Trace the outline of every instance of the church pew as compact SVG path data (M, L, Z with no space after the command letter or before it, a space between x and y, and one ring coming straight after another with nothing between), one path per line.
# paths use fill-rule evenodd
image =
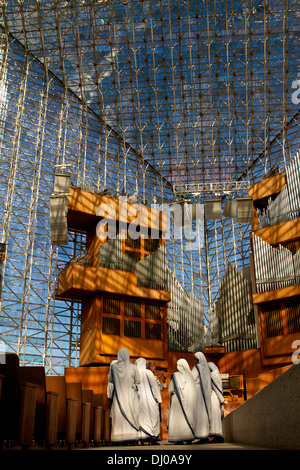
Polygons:
M91 404L90 409L90 430L89 432L91 440L93 438L94 426L94 395L93 390L90 390L82 389L82 402L85 403L89 403Z
M3 376L1 400L0 405L0 436L1 444L3 447L4 441L16 442L18 437L19 414L20 406L20 386L19 363L19 359L17 355L12 353L7 353L5 356L5 362L0 364L0 372Z
M104 409L110 409L111 407L111 399L104 395L103 396L103 405Z
M59 395L57 391L51 391L47 390L45 370L43 366L24 366L20 368L20 376L22 380L26 380L37 385L37 395L35 419L34 438L39 445L46 445L48 448L57 443L58 435L58 405Z
M81 433L82 429L82 387L80 383L78 382L67 382L66 385L66 393L67 399L72 398L77 400L76 413L76 433L78 438L80 438Z
M102 432L103 423L103 419L102 406L94 406L94 422L93 437L95 445L100 445L102 442L103 430Z
M36 408L34 428L34 435L35 441L41 445L43 445L45 440L46 426L47 404L46 389L45 370L43 366L20 366L20 380L23 382L28 382L36 385Z
M94 394L94 406L97 407L101 408L100 413L99 411L97 412L101 414L101 442L103 441L104 431L104 399L103 394Z
M19 428L19 433L18 440L23 448L27 448L32 445L34 437L35 422L36 414L37 388L38 388L36 384L22 383L20 385L21 390L20 403Z
M69 448L76 443L76 430L77 422L76 424L77 410L77 399L75 398L67 398L66 403L66 408L67 412L66 417L66 441Z
M91 403L87 403L83 402L82 405L82 421L81 436L81 440L85 447L90 441L90 416L92 405Z
M80 382L67 382L66 384L67 398L74 398L77 400L76 417L76 435L78 440L82 440L85 444L90 440L86 437L90 435L90 408L92 404L89 404L83 401L83 393L82 386Z
M106 443L110 443L111 429L111 420L110 415L111 403L111 399L104 395L103 397L104 417L104 442Z
M58 439L64 439L66 435L66 430L67 408L66 386L65 377L63 376L46 376L46 392L53 392L58 394L58 401L57 405L58 409L57 426L57 431Z
M105 444L109 444L111 440L111 430L110 413L110 409L105 409L104 412L104 433L103 440Z
M104 407L104 403L103 394L95 394L94 392L93 396L94 402L94 406L99 406L103 408Z
M93 392L89 390L82 390L82 387L80 383L66 382L65 377L63 376L46 376L46 386L47 392L52 391L58 393L58 423L57 427L59 437L62 439L66 438L67 443L69 446L75 443L73 435L74 431L73 427L75 426L75 432L76 440L81 440L87 443L88 441L86 437L88 435L90 440L91 426L91 414L87 418L86 413L91 413L91 408L93 405ZM86 405L91 402L90 406ZM85 429L87 425L89 429ZM76 416L73 415L75 411ZM86 411L87 407L89 411Z
M19 366L17 355L11 355L8 359L6 366L10 371L10 379L16 382L15 389L19 387L19 392L13 410L20 409L22 400L23 412L18 412L17 429L13 437L16 442L20 442L24 446L28 446L32 441L32 419L34 419L34 430L33 434L35 442L37 435L41 445L43 439L46 446L50 447L57 442L58 432L62 433L62 437L71 445L79 438L85 444L92 440L97 444L110 441L110 416L105 410L110 408L110 402L101 394L94 394L93 390L83 390L80 383L66 383L65 376L45 376L44 368L39 366ZM4 441L8 439L9 432L5 431ZM30 406L23 407L24 403L31 403ZM9 392L10 399L14 393ZM10 425L12 420L8 419Z
M14 353L5 353L5 362L0 364L0 372L3 377L1 398L0 403L0 434L1 448L6 442L6 447L10 447L18 443L23 447L27 447L32 444L34 436L34 427L36 411L36 405L37 385L26 382L21 382L20 377L19 357Z
M50 448L57 443L58 416L58 401L59 397L58 393L54 392L46 392L47 400L47 405L46 428L46 447Z

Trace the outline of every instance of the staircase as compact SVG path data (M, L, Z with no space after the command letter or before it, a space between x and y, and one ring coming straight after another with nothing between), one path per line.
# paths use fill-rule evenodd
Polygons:
M256 393L272 382L278 377L288 370L293 365L286 365L288 366L281 367L265 372L258 374L257 377L249 378L245 378L247 397L247 399L251 397Z
M275 370L261 375L258 379L260 385L266 384L264 387L226 416L223 420L225 441L275 449L294 450L300 450L299 430L300 414L299 398L300 380L300 365L296 364L289 367Z

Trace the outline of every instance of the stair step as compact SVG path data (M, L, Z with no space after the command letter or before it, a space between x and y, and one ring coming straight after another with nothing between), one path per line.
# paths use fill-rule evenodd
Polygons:
M265 372L258 374L258 378L268 383L270 383L275 379L281 375L289 369L292 365L288 365L283 367L282 367L270 370L270 371Z

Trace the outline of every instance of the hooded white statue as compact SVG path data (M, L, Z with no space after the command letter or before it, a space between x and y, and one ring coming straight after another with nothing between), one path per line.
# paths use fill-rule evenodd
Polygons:
M112 398L111 415L111 442L137 441L139 438L139 398L136 384L140 383L140 377L136 366L129 362L130 357L129 352L125 347L119 350L117 361L112 361L108 378L108 380L114 387L108 386L108 397Z
M113 381L112 383L109 379L108 381L107 388L107 397L111 399L113 398L114 386ZM111 368L113 364L117 362L117 360L113 360L110 365L110 370L109 374L111 374Z
M212 417L210 424L210 435L215 438L213 439L218 441L223 440L222 422L224 414L224 405L228 402L224 399L222 385L222 381L218 367L214 363L210 362L208 364L211 372L211 387Z
M160 440L160 421L159 404L162 400L158 384L152 371L147 369L147 364L145 358L138 358L135 363L139 373L141 381L138 386L139 404L139 414L140 436L140 441L146 440L153 442Z
M186 360L180 358L177 362L177 367L178 371L173 374L169 385L170 405L168 419L168 438L169 442L177 443L193 441L195 437L196 411L196 395L197 395L194 377Z
M211 398L211 374L205 355L201 352L196 352L194 358L199 362L192 368L192 373L195 380L197 392L197 415L195 433L196 438L199 439L198 443L207 442L210 434L210 422L212 413Z

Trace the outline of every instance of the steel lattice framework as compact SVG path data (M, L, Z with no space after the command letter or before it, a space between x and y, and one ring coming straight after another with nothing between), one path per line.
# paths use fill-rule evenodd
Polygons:
M48 373L58 373L65 365L78 365L78 342L80 334L80 303L58 301L54 295L57 273L75 255L81 251L85 241L83 232L72 232L68 246L60 247L51 246L49 208L56 169L64 169L71 174L73 184L97 191L109 190L112 195L129 194L144 203L173 203L186 196L188 185L206 187L205 192L187 194L190 202L201 202L214 196L210 188L229 184L235 190L222 195L223 205L227 198L243 195L243 186L258 180L276 166L283 167L299 147L299 111L298 88L300 47L300 3L296 0L209 1L183 0L138 1L82 0L57 1L39 0L1 0L0 5L0 42L1 72L0 185L1 235L6 254L2 267L2 288L0 326L1 339L7 348L17 352L24 363L44 364ZM187 240L177 238L168 240L168 263L186 292L203 301L206 320L217 298L219 285L229 262L240 268L249 265L249 224L225 217L206 221L202 242L191 250ZM173 190L183 185L186 191Z

